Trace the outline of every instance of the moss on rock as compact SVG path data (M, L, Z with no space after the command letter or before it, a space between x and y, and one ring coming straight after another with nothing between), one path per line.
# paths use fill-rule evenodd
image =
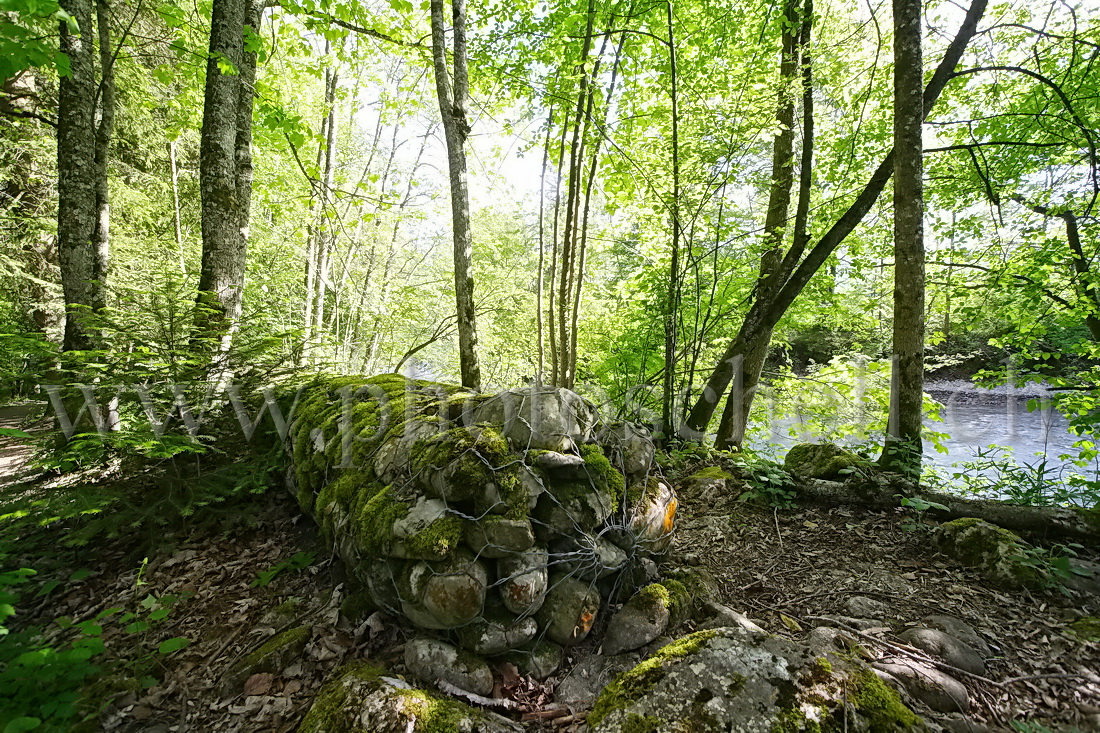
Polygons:
M580 447L580 453L585 463L589 478L595 486L608 492L612 501L612 512L618 509L620 499L624 494L626 486L625 478L621 472L614 468L601 447L594 444L587 444Z
M1069 628L1079 637L1085 640L1092 641L1100 641L1100 618L1096 617L1082 617L1072 623Z
M804 443L793 446L788 452L784 460L784 468L789 472L805 478L828 479L840 479L853 470L861 468L868 468L872 465L868 460L852 452L830 443Z
M871 670L863 669L853 675L850 681L850 698L856 705L859 711L867 720L869 733L892 733L899 730L907 730L918 726L920 721L914 712L902 703L899 694L887 685Z
M645 695L664 678L667 668L695 652L710 639L717 635L718 630L705 630L688 635L667 645L632 669L620 675L602 691L588 717L588 722L591 727L595 727L613 711L627 706Z

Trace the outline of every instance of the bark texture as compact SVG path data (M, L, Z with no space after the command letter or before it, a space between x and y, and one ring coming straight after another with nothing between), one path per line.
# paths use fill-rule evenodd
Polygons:
M907 474L919 475L922 449L922 407L923 403L925 267L923 232L922 60L921 43L921 0L893 0L895 54L894 75L894 273L893 358L889 420L881 464Z
M447 146L451 194L454 252L454 269L460 364L462 385L471 389L480 389L481 377L477 351L477 336L474 297L474 281L471 273L472 249L467 166L464 145L470 131L466 108L468 97L468 81L465 24L465 0L452 0L453 46L453 86L447 64L442 0L431 0L432 51L437 94Z
M196 323L200 337L219 339L223 350L228 347L241 312L247 246L252 177L251 134L255 76L256 54L245 50L245 26L258 27L263 5L255 0L215 0L212 11L200 147L201 222L203 245Z
M63 21L60 25L61 51L69 57L71 73L59 79L58 130L58 256L67 315L63 350L83 350L93 348L96 337L85 316L103 309L106 301L104 285L107 273L105 143L109 136L109 127L101 153L97 155L96 96L98 84L95 59L92 0L61 0L60 7L71 15L80 29L80 33L72 33Z

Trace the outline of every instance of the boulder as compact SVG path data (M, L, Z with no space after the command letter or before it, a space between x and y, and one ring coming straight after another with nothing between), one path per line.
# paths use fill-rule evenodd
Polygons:
M502 426L503 433L515 448L525 450L536 449L566 452L595 439L597 416L594 408L578 395L566 389L543 387L503 392L477 405L471 416L473 423L488 423Z
M467 522L464 531L465 542L478 556L493 559L508 557L529 550L535 543L534 531L530 520L525 518L515 519L491 514L478 521Z
M498 560L497 565L497 576L500 580L500 596L506 608L517 615L529 615L538 610L544 602L548 585L548 554L545 548L535 548L519 555Z
M497 715L468 706L460 702L415 687L395 676L387 675L384 670L364 663L353 663L343 667L322 687L298 729L300 733L434 733L445 730L451 733L516 733L523 728Z
M428 682L434 683L442 680L461 689L478 695L487 696L492 694L494 683L492 673L487 664L479 657L465 653L451 645L436 639L419 638L412 640L406 644L404 657L405 665L409 672Z
M646 587L633 596L612 618L603 641L602 650L604 654L614 655L642 647L658 638L668 628L671 615L672 598L667 588L658 582Z
M613 423L604 428L598 441L609 449L613 462L620 467L626 475L634 478L643 477L651 470L655 453L655 447L649 430L633 423L626 422L622 423Z
M801 443L790 448L784 460L784 468L791 474L807 479L843 480L848 473L861 468L869 468L871 464L867 459L831 443Z
M969 695L966 688L960 682L949 675L926 663L910 659L898 659L890 662L877 662L873 664L874 669L899 682L912 697L922 702L934 711L948 713L965 713L969 708Z
M855 662L836 657L812 656L807 649L787 640L738 627L700 631L672 642L617 678L602 691L587 719L593 733L634 731L717 730L749 731L846 730L854 731L928 730L922 721L871 670Z
M499 655L511 649L523 646L535 638L538 630L535 620L530 617L517 617L509 613L502 606L498 609L488 610L480 617L459 629L456 635L461 646L479 654L489 656Z
M653 475L644 480L633 482L625 491L623 511L626 518L625 530L610 532L609 537L620 546L646 555L655 556L663 555L671 544L678 506L678 499L670 484Z
M556 575L551 577L550 586L546 599L536 615L540 628L544 629L548 639L560 645L567 646L578 644L586 638L592 627L601 603L600 595L592 585L567 576Z
M545 640L540 640L515 649L502 656L504 660L515 665L520 673L534 678L541 681L549 677L559 669L564 657L564 651L561 646Z
M971 647L980 654L983 660L991 658L993 653L986 641L971 625L955 617L941 614L934 614L922 618L922 624L929 628L938 629L947 633Z
M991 581L1007 588L1032 587L1041 585L1040 575L1035 568L1022 561L1022 554L1028 546L1018 535L981 519L973 518L961 518L938 525L933 536L937 546L941 552L966 566L977 568Z
M471 621L481 614L488 584L486 569L466 550L462 550L447 560L435 563L426 561L410 562L404 567L397 586L402 610L405 616L416 625L428 629L447 629L456 628Z
M976 675L984 675L986 670L985 662L979 652L951 634L938 629L918 627L906 630L898 636L906 643L953 666Z

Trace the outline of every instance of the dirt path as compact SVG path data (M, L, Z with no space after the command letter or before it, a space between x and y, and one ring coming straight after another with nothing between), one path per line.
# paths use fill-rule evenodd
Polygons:
M29 465L33 450L26 440L0 436L0 490L28 479L34 474ZM0 406L0 428L27 429L28 420L37 405L29 403L14 405Z

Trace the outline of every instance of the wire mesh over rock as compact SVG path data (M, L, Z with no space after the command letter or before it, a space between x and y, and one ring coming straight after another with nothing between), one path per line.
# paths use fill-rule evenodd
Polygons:
M454 386L384 375L375 377L318 379L298 391L286 444L292 456L287 483L304 510L315 517L321 529L376 606L399 615L458 648L461 655L531 655L544 674L547 659L560 658L547 645L573 645L585 639L607 597L629 596L641 565L669 549L678 502L671 486L652 472L653 445L645 428L629 424L604 424L592 405L571 390L533 387L485 397ZM446 649L424 659L451 658Z

